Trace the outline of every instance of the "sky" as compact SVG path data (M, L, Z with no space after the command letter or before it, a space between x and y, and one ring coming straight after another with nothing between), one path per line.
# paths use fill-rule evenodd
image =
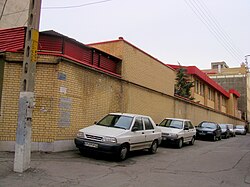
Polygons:
M146 0L42 0L42 7L40 23L40 31L53 30L76 40L84 44L114 40L121 36L127 41L166 64L180 64L184 66L194 65L201 69L209 69L211 66L211 62L216 62L225 61L229 67L239 67L242 62L245 62L245 56L250 54L250 0ZM247 58L250 63L250 56Z

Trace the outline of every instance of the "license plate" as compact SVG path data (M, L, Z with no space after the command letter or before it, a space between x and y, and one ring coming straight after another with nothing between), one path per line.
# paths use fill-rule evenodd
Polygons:
M85 142L84 145L88 147L97 148L98 148L98 144L87 142Z

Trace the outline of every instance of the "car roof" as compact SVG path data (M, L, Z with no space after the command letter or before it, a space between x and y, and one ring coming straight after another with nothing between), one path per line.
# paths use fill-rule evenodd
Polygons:
M188 119L175 118L164 118L167 119L175 120L186 121L192 121Z
M139 114L125 113L110 113L108 114L115 115L120 115L132 117L140 116L141 117L150 117L148 116Z

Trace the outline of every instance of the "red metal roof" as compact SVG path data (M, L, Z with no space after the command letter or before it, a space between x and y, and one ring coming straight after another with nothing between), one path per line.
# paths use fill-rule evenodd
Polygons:
M104 52L91 47L89 47L73 39L63 35L54 31L45 31L39 33L38 54L49 54L59 56L73 60L77 62L117 76L120 77L120 76L117 72L117 63L121 62L121 59L118 58ZM0 30L0 51L7 51L16 52L24 50L25 39L26 27L17 27L19 28L4 29Z
M230 93L234 94L238 99L240 97L240 93L234 89L230 89L229 92Z
M151 58L167 67L173 70L175 70L170 66L167 65L169 64L166 64L154 57L146 52L139 48L127 41L122 37L118 37L120 38L117 40L113 40L101 42L92 43L90 44L86 44L89 46L99 45L100 44L113 43L117 42L122 41L126 43L139 51L140 51Z
M174 65L168 64L168 66L173 67L171 68L177 69L181 67L183 67L187 69L187 73L191 75L195 75L196 76L202 80L207 84L209 85L216 90L222 94L226 97L229 98L229 92L228 92L221 86L216 82L210 78L205 73L200 70L195 66L184 66Z
M0 29L0 51L19 51L24 49L25 38L26 28L24 27L16 27L18 28L4 29Z

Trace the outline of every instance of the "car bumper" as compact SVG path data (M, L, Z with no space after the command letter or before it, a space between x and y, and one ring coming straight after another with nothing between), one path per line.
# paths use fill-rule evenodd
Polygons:
M196 137L199 138L212 138L214 135L214 133L201 132L197 132Z
M166 136L162 136L162 140L161 138L162 143L175 143L179 140L178 139L177 137Z
M88 151L88 150L91 151L106 153L110 154L114 154L119 152L120 148L120 144L109 143L105 143L101 142L93 141L85 139L75 138L75 140L74 141L77 148Z

